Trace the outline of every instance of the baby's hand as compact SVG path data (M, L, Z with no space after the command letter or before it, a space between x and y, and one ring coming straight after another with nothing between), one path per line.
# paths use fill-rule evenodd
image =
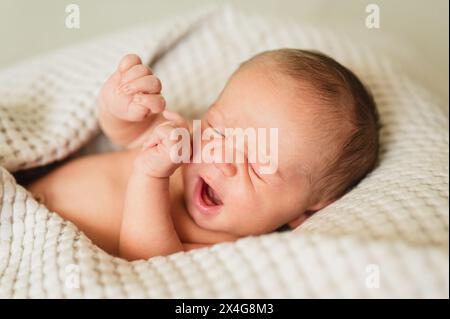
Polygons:
M163 111L165 107L165 101L161 93L161 85L160 81L156 76L152 74L152 70L147 66L142 64L141 60L137 55L129 54L124 57L119 64L118 68L105 83L101 89L99 96L99 103L114 116L122 120L136 122L142 121L150 115L155 113L159 113Z
M176 129L180 129L185 130L186 134L190 135L186 121L179 115L177 113L165 110L162 114L168 121L161 124L154 129L151 135L143 145L141 151L135 160L134 165L135 170L152 177L161 178L169 178L182 163L173 157L174 152L178 154L176 145L179 141L174 138L181 134L171 136L171 133ZM191 149L189 143L189 150L188 154L182 154L184 159L189 159L191 155Z

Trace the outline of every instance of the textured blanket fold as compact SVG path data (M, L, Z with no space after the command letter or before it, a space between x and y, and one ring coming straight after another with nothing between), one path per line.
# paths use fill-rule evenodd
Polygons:
M364 47L345 36L288 22L268 21L259 17L248 16L228 8L205 10L157 24L149 24L54 52L0 71L0 297L112 298L123 297L429 297L448 298L448 113L428 91L407 77L383 55L383 48ZM161 80L168 107L193 117L203 112L216 97L227 79L241 61L260 51L280 47L295 47L320 50L334 57L357 73L373 92L379 108L381 120L381 156L379 166L351 192L315 215L294 231L245 238L236 242L132 263L110 256L98 248L72 224L33 199L11 174L17 170L45 165L66 157L83 147L99 130L95 113L95 98L101 85L123 55L134 51L149 63Z

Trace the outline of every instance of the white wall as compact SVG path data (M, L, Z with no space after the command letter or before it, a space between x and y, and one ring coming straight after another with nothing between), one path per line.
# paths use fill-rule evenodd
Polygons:
M69 44L75 43L97 35L107 33L131 25L164 18L170 15L182 13L205 4L231 2L237 7L246 11L282 17L289 17L307 23L333 28L341 28L357 32L366 38L387 34L397 37L400 41L396 42L400 49L412 51L416 53L414 75L430 86L448 101L448 72L449 68L448 51L449 0L314 0L249 0L245 1L169 0L45 0L34 1L22 0L0 0L0 68L29 57ZM364 21L366 15L365 8L368 3L377 3L381 9L381 28L377 30L365 28ZM64 23L66 15L64 10L66 5L72 3L78 4L81 11L81 29L66 29Z

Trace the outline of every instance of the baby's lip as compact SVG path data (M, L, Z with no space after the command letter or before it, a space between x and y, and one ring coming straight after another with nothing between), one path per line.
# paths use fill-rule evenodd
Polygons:
M194 202L200 212L205 215L210 215L218 213L219 209L222 207L221 200L214 202L209 196L205 194L205 187L211 187L216 194L216 196L220 198L219 196L212 186L205 181L202 177L199 177L194 190ZM208 196L210 198L205 198L204 196Z
M220 200L223 205L222 198L222 194L217 190L218 188L213 181L206 176L199 176L214 192L216 195Z
M208 183L204 182L203 184L202 195L203 200L209 205L212 206L219 206L223 205L223 203L215 190Z

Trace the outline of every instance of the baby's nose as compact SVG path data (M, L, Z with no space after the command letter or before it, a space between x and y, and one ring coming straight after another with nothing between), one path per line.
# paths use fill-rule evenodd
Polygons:
M215 167L221 171L223 175L224 175L227 177L232 177L237 173L237 169L235 165L232 163L224 163L214 162Z

